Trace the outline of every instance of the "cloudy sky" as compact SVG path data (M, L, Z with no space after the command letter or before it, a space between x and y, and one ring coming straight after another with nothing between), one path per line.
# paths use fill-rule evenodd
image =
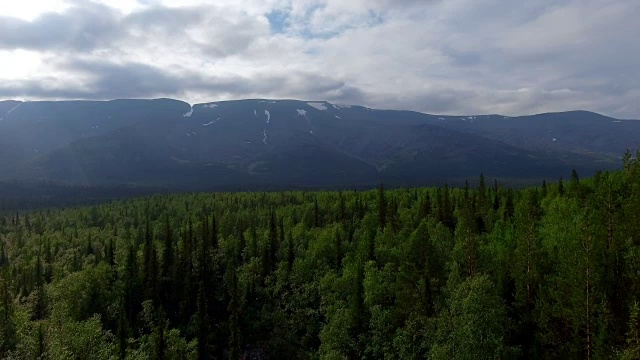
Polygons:
M192 103L244 98L292 98L449 114L497 113L511 115L578 109L591 110L618 117L640 119L640 0L625 0L263 0L24 0L0 2L0 99L95 99L175 97Z

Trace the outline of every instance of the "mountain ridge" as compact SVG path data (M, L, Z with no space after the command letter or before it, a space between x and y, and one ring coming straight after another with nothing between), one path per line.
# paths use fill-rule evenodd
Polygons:
M498 115L435 115L406 110L381 110L355 105L344 105L323 101L244 99L191 104L176 99L161 98L157 99L120 99L104 101L72 101L0 102L0 163L1 179L27 179L89 185L110 185L127 184L195 189L233 185L263 184L266 188L288 184L292 187L335 187L355 185L369 186L383 181L392 183L418 185L457 181L483 173L499 178L530 181L563 176L573 167L589 174L598 169L617 169L624 148L640 148L640 122L610 118L596 113L581 111L514 117Z
M536 113L516 115L506 115L497 113L487 114L478 113L474 114L458 114L432 113L414 110L402 109L371 107L359 104L352 104L338 103L327 100L306 100L291 98L282 98L278 99L272 98L247 98L219 100L204 102L197 102L191 103L184 100L166 97L159 97L155 98L126 98L98 99L94 100L90 99L49 100L24 100L6 99L0 100L0 114L2 114L4 103L104 103L126 101L138 101L142 102L147 101L171 101L185 104L191 107L222 103L229 103L245 101L256 101L275 102L292 101L306 103L324 103L334 105L341 107L356 107L379 111L386 111L409 112L425 115L454 118L458 118L471 116L478 117L485 117L500 116L508 118L516 118L543 115L548 115L578 113L593 114L612 119L624 121L640 121L640 118L619 118L590 110L576 109L560 111L551 111Z

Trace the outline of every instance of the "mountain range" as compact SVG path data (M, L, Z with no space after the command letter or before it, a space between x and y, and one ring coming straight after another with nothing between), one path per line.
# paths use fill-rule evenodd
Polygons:
M371 187L382 181L395 186L463 183L467 179L475 179L481 174L504 182L523 183L566 177L573 167L583 176L598 170L617 169L624 150L640 148L640 121L616 119L585 111L576 111L513 117L490 115L444 116L408 111L377 110L365 107L333 104L325 101L272 100L260 99L215 102L195 105L172 99L138 100L127 99L108 101L42 101L32 102L0 101L0 180L37 181L101 186L124 185L150 186L184 190L225 189L231 190L330 187Z

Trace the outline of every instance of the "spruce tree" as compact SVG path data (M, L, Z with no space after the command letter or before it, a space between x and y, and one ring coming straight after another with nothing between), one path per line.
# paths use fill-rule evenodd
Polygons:
M385 193L384 184L380 183L378 194L378 214L379 226L381 229L385 227L387 222L387 202Z

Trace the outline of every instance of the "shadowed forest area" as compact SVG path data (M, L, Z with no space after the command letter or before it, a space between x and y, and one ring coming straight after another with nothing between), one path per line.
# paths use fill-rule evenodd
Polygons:
M598 172L593 178L580 180L574 171L572 178L514 191L481 177L474 188L432 188L331 192L210 193L159 195L86 207L8 214L0 219L0 359L292 359L296 358L431 359L607 358L640 359L640 185L640 160L626 153L622 172Z

